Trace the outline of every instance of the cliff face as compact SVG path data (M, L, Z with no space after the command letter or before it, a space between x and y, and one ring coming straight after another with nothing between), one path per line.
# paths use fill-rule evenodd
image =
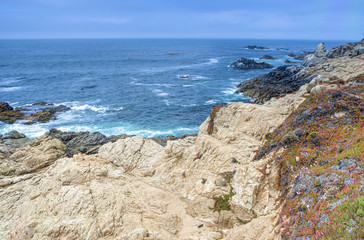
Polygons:
M0 211L0 236L4 239L160 239L214 239L232 235L240 236L236 229L255 219L265 220L265 225L255 224L255 230L250 234L256 236L272 233L276 209L275 201L279 194L279 177L276 164L267 164L266 160L252 161L255 152L264 141L265 134L272 131L286 118L289 111L272 106L263 106L241 103L232 103L216 112L212 131L208 131L210 122L210 117L201 126L198 136L168 142L167 146L163 147L153 141L136 137L121 139L114 143L107 143L100 148L98 155L91 156L78 154L72 158L57 158L65 153L65 145L58 140L48 136L36 140L30 145L17 150L2 162L2 167L8 166L8 171L2 171L0 201L3 206Z
M345 199L360 201L362 181L363 150L362 146L363 120L363 80L360 76L336 81L336 92L331 92L330 98L317 92L307 99L311 92L305 84L297 92L269 100L263 105L236 103L214 108L210 115L200 127L198 135L168 142L164 148L152 140L136 137L129 137L102 145L95 155L78 154L68 159L66 145L58 139L49 135L35 140L29 145L13 149L0 143L0 238L7 239L265 239L295 238L305 236L330 236L324 231L316 231L314 217L316 208L324 211L322 203L332 204L339 194ZM341 71L353 73L358 70L358 56L346 58ZM323 182L326 168L343 177L344 183L335 176L327 176L332 183ZM312 196L302 193L301 188L310 192L315 191L319 194L314 205ZM346 136L345 141L335 134L336 129ZM342 144L343 151L339 152L332 146ZM330 82L321 81L324 91ZM348 171L348 175L341 175L336 171ZM332 217L329 213L317 212ZM324 105L314 105L313 101ZM316 131L315 138L311 131Z

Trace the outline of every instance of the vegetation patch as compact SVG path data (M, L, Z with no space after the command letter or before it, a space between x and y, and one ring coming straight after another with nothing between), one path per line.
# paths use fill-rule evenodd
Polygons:
M219 111L222 108L227 106L215 106L217 107L213 107L211 112L210 114L210 118L207 131L210 136L213 133L214 129L214 120L216 116L216 115Z
M229 211L231 210L230 205L230 199L236 194L232 192L228 193L230 194L223 194L222 196L214 198L215 202L214 204L213 211L218 211L219 213L223 210Z
M266 143L257 153L255 158L260 159L269 154L273 155L270 161L279 161L281 167L280 182L282 206L281 220L282 224L282 239L364 239L363 229L362 203L364 196L364 87L364 73L352 80L357 83L350 87L344 87L339 90L326 92L319 96L309 98L292 114L288 117L284 123L266 138Z

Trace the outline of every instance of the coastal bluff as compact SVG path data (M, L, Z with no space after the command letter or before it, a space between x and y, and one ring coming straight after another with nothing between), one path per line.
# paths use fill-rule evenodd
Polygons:
M118 239L122 240L157 239L252 239L294 239L304 236L312 238L318 234L327 234L300 224L300 214L308 214L315 205L305 194L306 207L293 205L303 193L299 183L312 184L305 190L313 192L317 184L295 180L302 176L308 179L307 173L312 167L321 164L313 158L307 163L301 155L288 151L307 139L313 143L305 147L314 149L307 154L307 158L312 157L316 148L328 149L334 143L330 133L326 139L318 131L315 138L302 127L317 120L328 122L333 131L337 128L346 133L347 141L342 143L342 151L335 149L330 156L340 162L341 170L349 172L349 166L356 164L349 176L344 175L343 183L320 188L318 199L323 201L335 199L344 188L357 183L359 191L363 191L363 148L364 82L363 54L351 56L344 47L325 57L308 55L300 70L311 73L312 79L304 82L293 91L271 97L264 96L262 104L234 103L213 108L210 115L200 126L198 135L170 141L164 147L151 139L127 136L101 144L97 151L88 155L77 152L70 158L65 142L49 134L33 140L29 144L14 146L0 141L0 239ZM314 101L331 104L333 100L337 106L331 111L324 111L331 106L311 106ZM327 183L320 177L326 174L324 169L315 176L321 187ZM298 213L289 212L290 207L303 210ZM337 161L332 167L329 162L322 165L337 169ZM290 229L291 237L285 230L292 225L297 229ZM341 125L334 125L334 120L340 120ZM344 145L352 139L353 145ZM293 160L286 165L284 159ZM293 225L291 219L299 219ZM322 156L322 161L330 161ZM321 46L317 53L324 50Z

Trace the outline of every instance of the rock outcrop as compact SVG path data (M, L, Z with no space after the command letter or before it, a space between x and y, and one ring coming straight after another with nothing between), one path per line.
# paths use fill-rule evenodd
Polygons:
M247 222L256 229L255 236L268 237L272 232L262 232L258 225L259 219L264 219L267 229L275 229L275 201L278 196L278 166L264 161L252 161L253 153L263 143L265 134L271 131L285 119L288 114L275 106L259 106L243 103L232 103L216 112L213 132L208 132L209 118L201 126L198 136L191 136L168 142L165 148L154 141L137 137L129 137L105 144L99 149L98 154L91 156L79 154L69 158L60 158L66 155L67 147L60 139L68 137L61 132L55 132L35 140L28 146L7 155L6 160L2 161L0 201L3 207L0 211L0 238L9 239L34 239L41 238L60 239L65 236L69 239L168 239L213 239L225 237L229 239L238 239L239 229Z
M361 50L364 44L364 40L358 43L350 43L327 51L323 43L320 43L316 48L315 52L304 57L303 65L299 66L281 66L271 72L253 79L242 82L238 85L238 89L236 93L241 93L249 97L253 98L255 103L262 103L274 97L279 97L285 94L297 91L302 85L309 83L306 90L313 95L317 95L328 89L337 89L340 84L346 84L352 78L360 73L364 72L364 55Z
M260 59L272 60L276 60L278 58L275 58L269 55L263 55Z
M303 68L299 66L290 66L286 65L277 68L270 72L253 79L242 82L237 86L240 89L235 93L241 93L249 97L253 98L255 103L262 103L274 97L278 97L284 94L291 93L298 90L301 86L311 81L313 77L309 77L298 75L298 74Z
M259 69L268 68L272 68L273 66L267 63L263 62L255 62L254 60L243 58L241 58L237 60L236 61L229 65L229 67L232 67L240 69Z
M14 123L19 120L27 120L22 123L29 125L33 124L37 122L44 123L56 119L56 113L63 112L70 110L70 108L64 105L54 106L53 104L49 104L45 102L41 102L35 103L30 106L19 108L15 109L5 102L0 102L0 121L10 124Z
M249 45L244 47L245 49L256 50L263 50L268 49L270 48L259 46L253 45Z
M272 240L287 236L287 229L297 237L318 236L325 233L310 228L320 220L325 223L325 215L322 219L309 215L316 209L325 212L326 205L321 206L319 200L330 200L339 192L356 201L356 196L345 195L352 180L362 176L364 167L360 166L363 156L361 151L363 142L362 119L363 75L347 78L342 77L362 70L362 55L354 57L330 60L324 56L326 63L334 66L332 70L321 74L324 64L320 59L315 65L318 72L314 72L314 67L285 67L283 71L293 71L297 79L313 76L343 81L346 85L342 91L331 92L329 102L324 95L312 96L304 103L308 85L301 86L298 91L276 98L266 99L264 104L233 103L213 109L212 113L200 127L198 135L167 141L165 147L151 139L125 135L108 138L99 133L77 133L52 130L42 137L34 140L30 144L16 148L1 140L0 148L0 239L118 239L122 240L153 239L223 239L230 240L251 239ZM307 150L307 146L317 146L325 154L338 160L330 165L330 176L319 176L320 171L313 171L316 175L308 175L312 163L316 160L323 170L329 162L317 160L320 153ZM320 199L314 202L306 195L299 195L306 191L315 193ZM342 182L335 171L346 174L352 179ZM304 214L313 225L305 226L299 217ZM299 201L303 202L290 211L288 203L294 204ZM333 141L336 145L332 147L325 146L324 141ZM347 225L344 230L361 229ZM312 129L325 132L307 134ZM24 137L15 132L8 135L15 137ZM316 125L317 121L327 121L325 125ZM293 224L288 220L293 216L297 223ZM352 145L354 151L345 148ZM296 231L290 226L299 226ZM335 131L334 127L340 127L340 131ZM332 183L324 186L329 179ZM282 195L287 197L280 202ZM299 127L309 123L308 127ZM290 116L296 109L300 110ZM278 71L275 76L281 76Z

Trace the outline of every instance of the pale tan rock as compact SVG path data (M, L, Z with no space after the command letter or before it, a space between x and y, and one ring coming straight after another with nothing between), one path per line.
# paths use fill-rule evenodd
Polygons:
M130 137L125 139L121 139L114 143L107 143L100 147L98 154L101 158L108 160L117 166L122 167L124 172L132 172L130 171L138 172L142 175L151 175L154 170L154 163L161 153L164 148L153 140L144 139L141 137Z
M49 137L44 137L34 140L31 144L24 147L16 150L12 150L9 152L16 151L11 154L7 154L5 158L0 162L0 178L7 176L12 176L20 174L28 173L36 171L49 165L59 158L65 155L66 147L60 140Z
M315 81L301 87L299 91L277 99L272 99L263 105L258 105L243 103L230 103L216 114L212 135L208 134L209 117L200 127L198 136L170 141L163 147L151 140L133 137L106 144L99 149L99 153L93 156L77 155L72 158L61 158L65 153L65 147L60 141L47 137L35 140L32 144L15 151L0 145L0 205L0 239L126 239L183 239L187 240L218 239L280 239L276 201L279 195L280 169L278 163L271 162L271 154L260 160L254 160L255 152L265 141L265 135L280 125L305 99L306 94L321 85L328 89L334 89L341 81L347 82L349 78L362 73L364 68L363 55L352 58L319 60L306 69L307 73L316 75ZM229 200L231 210L214 211L215 199L235 193Z

